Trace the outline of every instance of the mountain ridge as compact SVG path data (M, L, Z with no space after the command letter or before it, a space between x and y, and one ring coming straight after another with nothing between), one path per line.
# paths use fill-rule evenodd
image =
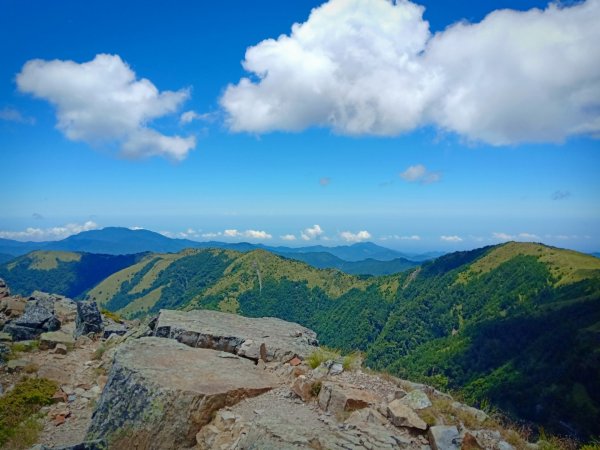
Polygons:
M414 261L420 261L440 256L439 252L433 252L425 254L407 254L380 246L370 242L358 243L347 245L327 247L320 245L301 247L269 246L262 244L254 244L246 242L230 243L215 241L195 241L187 239L170 238L159 233L143 229L134 230L122 227L106 227L102 229L85 231L58 241L24 242L6 239L0 239L0 253L10 254L17 257L35 250L59 250L106 254L127 254L140 253L148 251L160 253L181 251L186 248L221 248L240 251L249 251L257 248L261 248L279 254L283 253L290 254L303 253L326 252L346 261L353 262L371 258L382 261L392 260L398 258L410 259L414 256Z

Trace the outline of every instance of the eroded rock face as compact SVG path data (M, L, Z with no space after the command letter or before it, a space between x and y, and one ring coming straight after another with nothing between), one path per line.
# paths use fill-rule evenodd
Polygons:
M88 433L89 440L98 437L106 438L116 448L157 449L179 449L194 445L196 435L214 416L215 412L224 407L234 405L243 399L264 393L277 385L277 381L272 375L258 369L251 361L241 358L221 358L220 352L206 349L192 348L172 340L153 337L127 340L117 351L107 383L94 414Z
M24 313L19 317L5 326L3 330L11 335L14 341L30 340L35 339L44 332L55 331L59 329L62 324L55 314L54 305L55 298L47 294L39 294L30 297L26 304Z
M75 333L76 338L82 335L86 335L90 333L97 333L102 332L104 326L101 314L96 303L97 302L78 302L77 305L76 328Z
M297 356L303 359L313 352L318 344L316 333L309 329L293 323L274 318L249 318L238 315L206 310L181 311L161 310L154 326L154 336L174 339L189 346L199 348L207 348L229 352L255 360L262 359L266 362L271 361L279 361L286 362Z

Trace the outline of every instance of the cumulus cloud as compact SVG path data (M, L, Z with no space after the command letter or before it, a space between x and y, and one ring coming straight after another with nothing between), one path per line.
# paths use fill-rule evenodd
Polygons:
M305 229L301 232L301 238L306 241L319 238L322 234L323 236L324 230L317 224L316 223L313 227L309 227Z
M506 241L512 240L516 237L514 236L506 233L500 232L493 232L491 236L495 239Z
M463 241L464 240L460 237L456 235L443 235L439 238L443 241L448 242L452 242L454 243Z
M10 107L5 107L2 109L0 109L0 120L33 125L35 122L35 118L31 117L24 116L20 111L14 108Z
M589 0L567 7L553 3L543 10L518 11L505 9L492 12L479 23L460 22L433 36L423 16L424 7L406 0L331 0L312 11L306 22L293 25L290 34L262 41L246 51L243 67L251 76L228 86L219 102L226 112L229 129L239 132L263 133L277 130L298 131L313 126L328 127L341 134L358 135L396 135L430 124L473 140L501 146L527 141L561 141L572 134L600 135L600 48L596 43L600 41L600 0Z
M442 176L440 172L432 172L428 171L426 167L422 164L418 164L413 166L409 166L405 171L399 174L401 178L408 182L419 182L422 184L428 184L440 181Z
M352 243L361 242L367 240L371 238L371 234L367 231L363 230L356 233L353 233L349 231L344 231L340 233L340 237L344 240L348 242L354 242Z
M70 140L87 142L94 145L117 143L124 155L129 157L164 156L174 160L183 160L195 146L195 137L167 136L149 127L150 121L176 112L189 95L188 89L160 92L149 79L138 79L129 66L117 55L99 54L91 61L83 63L59 60L46 61L40 59L30 60L25 64L16 79L19 90L50 102L56 108L57 128Z
M571 195L570 191L558 190L552 194L552 199L555 200L563 200L570 197Z
M95 222L91 221L88 221L82 224L71 223L61 226L46 228L41 228L29 227L24 230L18 231L0 231L0 238L10 239L22 241L35 241L56 240L63 239L69 236L83 232L93 230L99 228Z
M212 232L204 233L200 236L207 238L213 238L222 236L228 238L239 238L262 239L271 239L273 236L265 231L248 229L250 230L241 231L236 229L227 229L222 232L218 232L214 233Z
M294 241L296 240L296 236L292 234L288 234L280 236L281 239L285 241Z

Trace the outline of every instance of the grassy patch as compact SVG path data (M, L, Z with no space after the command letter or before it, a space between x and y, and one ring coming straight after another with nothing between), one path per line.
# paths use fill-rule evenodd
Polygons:
M555 248L540 244L517 242L510 242L496 248L472 264L468 270L459 274L457 283L465 283L473 277L490 272L505 262L519 255L536 256L539 261L548 265L556 286L574 283L586 279L592 274L600 272L600 259L592 256L569 250Z
M16 354L17 353L24 353L33 351L38 349L39 347L39 341L35 340L37 341L31 341L27 343L21 342L17 342L12 344L11 349L12 352Z
M360 368L364 359L363 354L357 351L343 357L342 365L345 371L356 370Z
M101 310L101 314L110 319L118 323L122 323L122 319L120 315L114 312L112 312L104 308Z
M317 368L321 364L326 361L330 360L337 361L341 356L339 352L324 347L320 347L308 356L307 361L308 365L313 369Z
M41 378L29 378L21 381L15 385L14 389L6 393L0 400L0 447L5 448L27 448L36 441L39 428L34 416L42 406L50 404L52 396L56 392L57 386L55 382ZM10 447L4 446L10 444Z
M37 251L30 254L31 263L28 269L45 270L50 270L57 269L60 262L77 262L81 260L81 254L71 252L57 251Z

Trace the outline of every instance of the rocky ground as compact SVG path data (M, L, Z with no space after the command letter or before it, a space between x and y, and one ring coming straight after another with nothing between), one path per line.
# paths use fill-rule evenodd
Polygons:
M0 369L1 390L6 393L22 376L49 378L59 385L52 405L43 408L37 449L199 449L417 449L422 450L487 449L508 450L529 445L496 431L497 425L483 412L454 401L451 397L426 386L363 371L358 361L342 361L319 350L314 332L296 324L274 319L252 319L210 311L179 312L163 310L149 326L127 327L103 319L94 304L77 304L67 299L39 294L27 300L4 296L0 308L9 334L0 335L4 341L24 336L36 338L20 342L21 352Z

